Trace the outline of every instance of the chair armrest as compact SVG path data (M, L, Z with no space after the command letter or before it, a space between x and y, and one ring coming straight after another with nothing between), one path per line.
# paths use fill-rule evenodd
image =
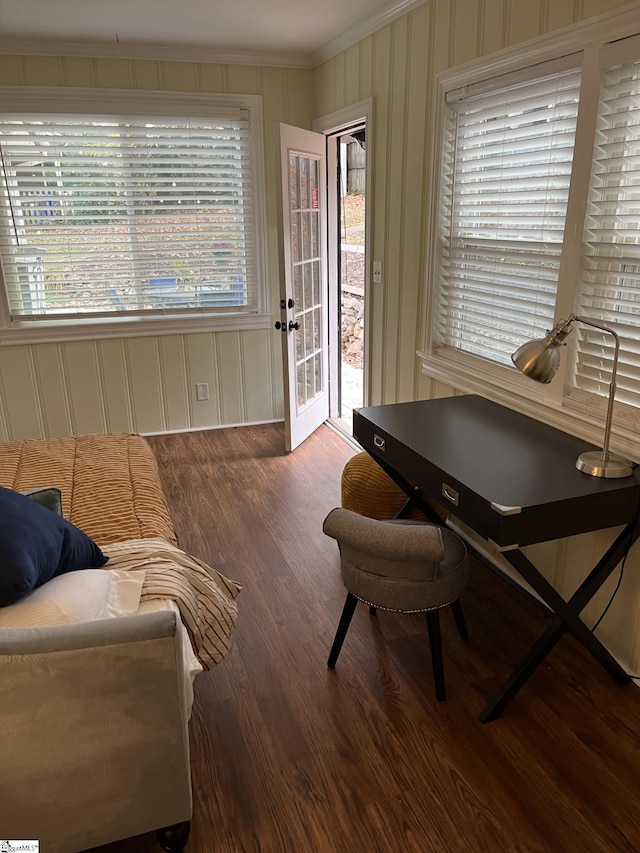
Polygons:
M37 838L48 853L71 853L190 819L191 801L187 715L183 681L183 660L176 612L168 611L61 626L0 629L0 751L4 772L11 780L0 799L0 825L9 838Z
M64 625L21 628L4 628L0 630L0 656L42 654L81 649L86 650L96 647L131 643L174 636L177 628L176 614L170 611L130 616Z
M389 559L397 561L414 561L439 563L444 557L444 545L441 531L438 526L424 523L381 521L362 516L344 508L335 508L327 516L323 525L324 533L339 542L362 553L383 559Z

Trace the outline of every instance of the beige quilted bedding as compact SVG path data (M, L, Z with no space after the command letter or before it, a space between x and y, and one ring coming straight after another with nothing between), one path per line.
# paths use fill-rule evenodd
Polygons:
M21 491L37 487L54 486L62 490L63 515L100 545L127 540L161 537L177 545L175 533L162 490L155 458L148 443L139 435L122 433L105 435L90 435L56 439L24 440L0 444L0 485Z

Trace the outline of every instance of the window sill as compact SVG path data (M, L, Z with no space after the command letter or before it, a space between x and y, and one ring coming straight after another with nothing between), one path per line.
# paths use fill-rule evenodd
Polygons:
M601 447L604 435L605 413L604 403L598 408L584 406L569 398L559 397L560 389L556 390L552 385L538 385L522 376L513 368L488 363L483 360L455 352L446 351L434 355L418 351L422 373L463 393L477 394ZM614 417L611 439L611 448L635 460L640 460L640 441L637 428L632 419L623 415Z
M0 330L0 345L22 345L79 340L92 340L113 338L150 337L165 335L192 334L207 332L242 331L268 328L272 321L271 314L257 314L243 315L234 314L216 315L189 315L155 318L132 317L125 320L118 318L100 321L93 320L47 321L35 321L21 324L15 323L11 326Z

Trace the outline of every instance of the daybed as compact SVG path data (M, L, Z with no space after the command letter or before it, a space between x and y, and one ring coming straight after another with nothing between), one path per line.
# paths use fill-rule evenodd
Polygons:
M157 835L165 849L182 849L192 809L187 722L190 711L192 675L203 667L210 667L225 655L235 622L237 586L178 548L151 448L141 436L123 434L0 443L0 486L23 492L46 486L61 489L63 515L88 535L110 559L103 568L65 573L43 584L15 604L0 608L0 827L3 839L39 839L41 853L70 853L153 830L170 829ZM81 602L85 575L92 592ZM105 602L117 584L116 605ZM62 603L55 595L64 586Z

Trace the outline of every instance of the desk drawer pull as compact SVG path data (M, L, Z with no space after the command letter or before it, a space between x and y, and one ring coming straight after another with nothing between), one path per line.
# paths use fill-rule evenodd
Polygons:
M384 451L386 442L384 438L381 437L374 433L373 440L374 446L378 449Z
M453 489L445 483L442 483L442 495L450 502L455 506L458 506L459 500L459 493Z

